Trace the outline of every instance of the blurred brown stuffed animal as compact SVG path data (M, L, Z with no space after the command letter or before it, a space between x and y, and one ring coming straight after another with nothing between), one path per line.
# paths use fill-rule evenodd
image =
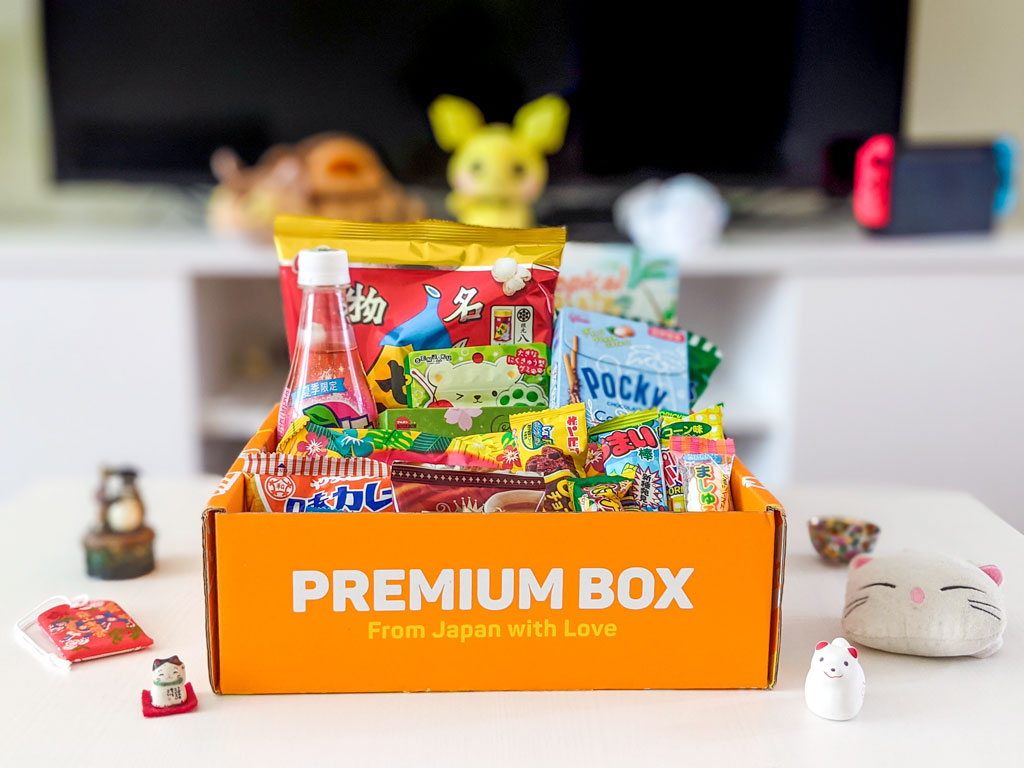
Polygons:
M322 216L356 221L377 222L413 221L426 217L426 208L421 199L406 192L389 174L372 148L357 139L341 134L318 134L293 146L278 145L268 149L255 165L246 168L234 150L219 148L211 158L211 168L219 183L210 196L208 215L209 226L217 232L242 233L265 239L272 238L274 217L281 213Z

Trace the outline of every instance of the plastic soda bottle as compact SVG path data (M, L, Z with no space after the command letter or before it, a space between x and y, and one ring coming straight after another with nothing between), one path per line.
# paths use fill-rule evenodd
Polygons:
M303 291L296 341L289 374L282 396L277 429L279 441L295 420L306 414L315 425L340 428L367 428L376 425L377 409L369 388L347 312L346 295L350 281L347 251L321 248L301 251L297 257L299 286Z

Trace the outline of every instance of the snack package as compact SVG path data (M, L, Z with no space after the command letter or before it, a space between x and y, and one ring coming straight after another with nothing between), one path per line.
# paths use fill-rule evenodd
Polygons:
M633 479L620 476L599 475L585 478L574 478L568 481L571 494L573 512L619 512L629 508L625 503L630 494Z
M716 439L723 439L722 404L718 404L692 413L679 413L664 409L660 411L661 426L660 431L662 446L668 449L670 440L673 436L688 437L702 437Z
M648 256L630 244L568 242L565 247L555 297L556 309L570 307L616 315L643 322L664 326L673 325L679 288L677 260Z
M579 477L584 475L588 444L585 405L578 403L561 408L510 415L510 426L518 449L520 466L527 471L538 472L545 476L564 469Z
M700 396L705 390L712 374L717 367L721 360L721 353L717 347L704 337L688 331L688 367L690 391L689 409L692 409Z
M586 404L589 424L597 424L627 413L654 408L665 408L681 412L689 410L690 396L687 335L684 331L668 329L583 310L568 309L558 314L552 351L551 402L555 407L580 401Z
M546 344L524 344L520 345L497 345L433 350L411 353L406 357L407 397L411 408L440 407L524 406L536 408L547 408L549 380L547 371L550 357Z
M410 351L496 344L550 344L552 334L553 296L565 240L565 229L501 229L432 221L409 224L368 224L309 217L279 216L274 225L289 346L293 348L301 296L296 281L294 260L298 251L326 246L347 251L350 265L349 314L372 393L380 409L409 406L405 386L405 357Z
M662 471L661 447L659 435L659 417L656 408L617 417L591 428L589 437L601 445L605 471L609 474L632 478L632 496L641 511L659 511L665 509L666 501Z
M676 512L715 511L728 511L731 507L729 484L735 452L733 439L716 439L673 436L670 440L669 448L666 452L664 470L670 511Z
M542 505L542 512L573 512L572 497L572 483L577 477L571 469L562 467L544 475L545 493Z
M394 512L392 485L387 464L366 458L332 458L324 456L299 456L281 453L244 455L241 470L245 485L245 512Z
M357 457L370 458L390 465L395 461L516 471L520 467L519 455L513 434L509 432L450 437L411 430L370 429L366 430L324 428L312 422L306 417L302 417L291 425L277 447L277 452L312 457Z
M534 409L519 406L509 407L482 407L467 405L464 406L398 409L390 409L380 414L378 428L386 429L414 430L431 434L452 437L467 435L510 431L509 418L511 414L527 412Z
M538 475L450 468L397 463L392 466L392 479L396 509L400 512L462 512L473 513L536 512L543 501L545 489L544 479Z
M152 645L154 641L138 625L116 602L104 600L85 601L79 602L64 602L39 614L37 618L38 625L53 644L62 658L73 663L138 650Z

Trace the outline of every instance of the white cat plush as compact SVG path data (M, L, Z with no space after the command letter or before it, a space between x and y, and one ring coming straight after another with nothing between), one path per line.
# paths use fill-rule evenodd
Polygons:
M152 706L159 708L178 706L184 704L187 698L184 665L176 655L166 659L156 659L153 664L151 694Z
M805 682L805 700L809 709L818 716L833 720L850 720L860 712L865 695L866 679L858 659L858 651L840 636L830 643L823 641L817 644Z
M935 554L910 552L898 555L875 557L860 555L850 563L842 622L843 634L860 644L890 652L937 657L971 655L979 657L989 656L1001 648L1007 617L1001 585L1004 577L996 565L976 566L966 561Z

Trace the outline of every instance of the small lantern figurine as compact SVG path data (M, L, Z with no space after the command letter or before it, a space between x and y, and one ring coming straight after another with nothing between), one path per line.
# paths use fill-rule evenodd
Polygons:
M164 659L155 659L152 666L152 683L150 689L143 689L141 697L142 709L144 717L156 717L194 711L198 702L191 684L186 682L185 667L177 655Z
M99 525L88 532L83 541L86 550L87 574L103 579L126 579L145 575L154 569L153 545L154 531L144 524L144 507L135 483L138 472L131 467L113 468L103 467L100 488L97 493L99 508Z

